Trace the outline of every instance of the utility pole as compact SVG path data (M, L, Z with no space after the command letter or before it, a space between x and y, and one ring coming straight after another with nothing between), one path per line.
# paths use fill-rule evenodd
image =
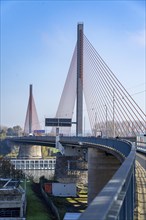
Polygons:
M106 127L105 125L106 133L106 138L107 136L107 105L105 103L105 108L106 120Z

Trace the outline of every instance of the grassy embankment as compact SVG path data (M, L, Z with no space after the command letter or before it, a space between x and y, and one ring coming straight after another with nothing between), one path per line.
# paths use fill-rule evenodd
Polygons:
M41 194L39 194L39 189L35 190L36 184L32 182L27 182L27 187L26 185L27 193L27 201L26 218L28 220L52 220L53 218L49 209L45 203L41 196Z

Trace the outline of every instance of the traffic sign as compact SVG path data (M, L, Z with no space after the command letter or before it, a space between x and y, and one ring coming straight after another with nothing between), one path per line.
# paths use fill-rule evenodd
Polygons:
M71 127L72 123L72 119L70 118L46 118L45 121L45 126L50 126L53 127L51 126L60 127Z

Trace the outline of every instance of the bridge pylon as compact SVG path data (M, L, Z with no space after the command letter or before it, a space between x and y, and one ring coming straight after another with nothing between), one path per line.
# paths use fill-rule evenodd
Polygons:
M76 135L78 136L82 136L83 130L83 97L83 24L79 23L77 27L77 94L76 111Z
M40 125L36 109L34 100L32 90L32 85L30 85L29 90L29 98L27 110L25 122L24 128L24 132L25 134L29 134L34 132L34 130L40 130Z

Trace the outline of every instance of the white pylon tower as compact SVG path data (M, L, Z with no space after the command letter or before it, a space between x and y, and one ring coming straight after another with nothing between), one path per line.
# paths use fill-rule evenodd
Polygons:
M40 125L36 109L34 100L32 90L32 85L30 85L29 94L29 99L27 111L25 122L24 128L24 132L25 134L29 134L34 132L34 130L40 130Z

